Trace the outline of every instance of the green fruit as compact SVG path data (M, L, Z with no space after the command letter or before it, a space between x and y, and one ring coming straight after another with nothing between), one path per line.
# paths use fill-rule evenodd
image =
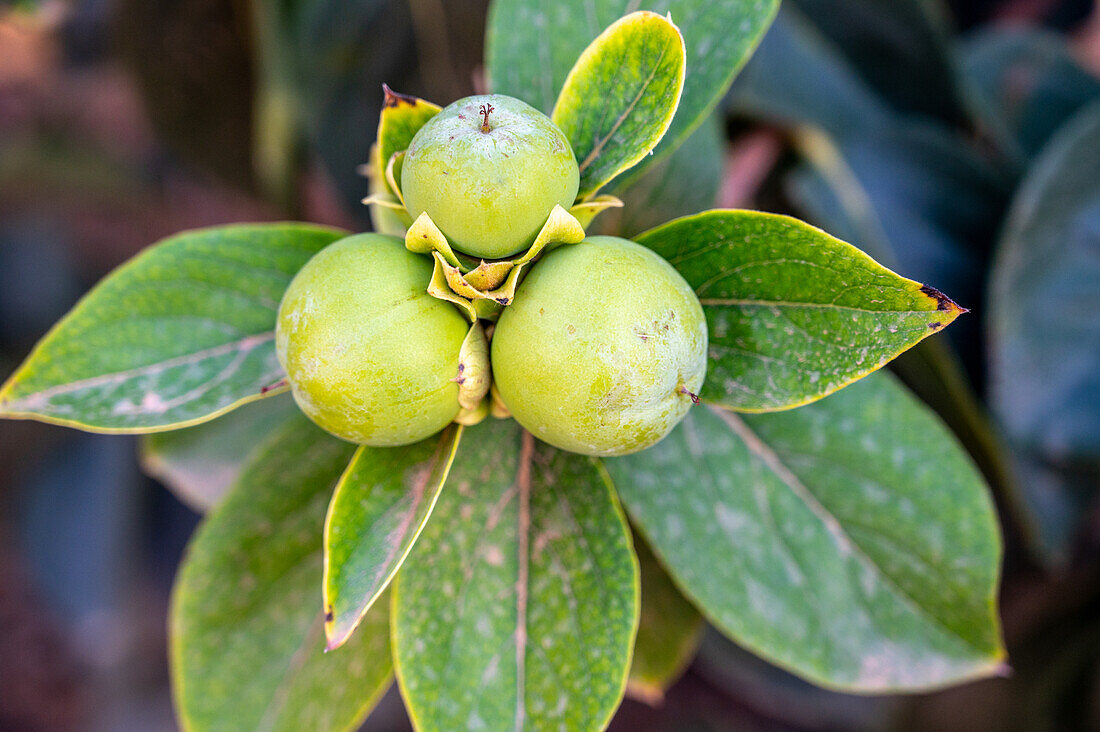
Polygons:
M491 358L496 388L515 419L539 439L566 450L591 455L624 455L644 449L661 440L688 412L704 380L707 357L707 328L701 305L688 284L671 265L647 248L616 237L597 236L553 250L538 262L518 290L514 302L502 312L492 339Z
M457 375L460 349L470 326L453 306L425 293L432 274L431 259L406 251L401 238L369 233L342 239L316 254L296 275L281 301L276 328L276 350L297 402L304 413L325 430L345 440L368 445L389 446L413 443L434 434L454 419L459 409Z
M426 123L414 136L403 160L400 183L405 204L413 220L425 211L457 250L473 256L492 259L508 257L529 248L556 203L567 209L573 204L579 185L578 166L568 140L557 126L542 113L518 99L502 95L480 95L457 100Z

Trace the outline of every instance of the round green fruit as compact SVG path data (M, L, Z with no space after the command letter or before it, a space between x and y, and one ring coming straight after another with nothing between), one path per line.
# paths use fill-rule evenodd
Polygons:
M281 301L276 328L276 351L300 409L316 423L339 438L366 445L389 446L413 443L434 434L451 422L459 411L457 375L460 349L470 326L453 306L426 293L432 273L431 259L409 252L399 238L369 233L342 239L316 254L296 275Z
M662 439L689 411L704 380L707 357L707 324L700 304L690 287L673 267L651 250L628 240L596 235L574 245L561 246L541 258L518 289L514 302L502 312L492 339L491 359L495 383L502 399L517 421L541 440L568 451L601 456L624 455L647 448Z
M569 142L559 128L545 115L520 100L502 95L479 95L455 101L426 123L413 137L402 164L400 184L406 207L413 219L426 212L455 248L469 255L491 259L509 257L530 247L556 203L567 209L573 204L579 185L578 166Z

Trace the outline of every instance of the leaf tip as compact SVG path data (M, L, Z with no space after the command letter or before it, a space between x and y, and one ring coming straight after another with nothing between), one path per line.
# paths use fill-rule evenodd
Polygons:
M931 286L922 284L919 289L922 294L936 302L936 310L951 313L952 319L963 313L969 312L969 310L961 307L943 293Z

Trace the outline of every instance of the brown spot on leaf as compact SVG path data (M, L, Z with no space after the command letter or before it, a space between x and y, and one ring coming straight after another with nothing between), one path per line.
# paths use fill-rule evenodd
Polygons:
M942 323L938 321L933 321L935 322L930 322L928 325L929 328L934 330L938 329L942 327Z
M397 107L404 103L414 107L419 100L414 96L401 94L393 91L386 83L383 84L384 98L384 107L391 108Z
M334 613L331 607L326 610L325 615L325 623L332 623L334 620Z
M964 308L962 308L941 292L927 285L922 285L920 291L925 295L937 301L937 310L942 311L956 310L962 312L969 312Z

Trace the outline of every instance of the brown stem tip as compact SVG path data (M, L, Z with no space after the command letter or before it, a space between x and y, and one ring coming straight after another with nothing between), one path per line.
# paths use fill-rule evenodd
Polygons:
M687 396L692 400L693 404L698 405L700 402L699 396L691 391L689 391L686 387L682 386L678 388L678 392Z
M489 116L495 109L491 104L482 104L479 109L479 113L483 115L483 122L481 128L482 133L487 133L491 131L488 120Z

